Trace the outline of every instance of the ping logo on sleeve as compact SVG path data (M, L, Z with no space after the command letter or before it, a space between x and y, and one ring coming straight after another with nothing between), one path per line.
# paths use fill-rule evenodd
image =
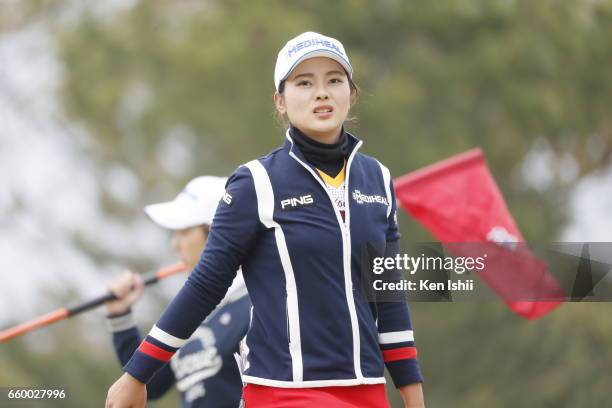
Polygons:
M312 205L314 202L314 197L310 194L282 199L280 203L281 205L281 209L284 210L296 209L297 208L308 205Z
M228 206L232 204L232 200L233 198L229 193L225 192L222 198L222 201L226 203Z

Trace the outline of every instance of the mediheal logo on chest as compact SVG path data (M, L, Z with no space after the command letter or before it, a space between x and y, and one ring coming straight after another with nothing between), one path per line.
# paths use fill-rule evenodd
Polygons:
M352 194L353 199L359 204L372 203L378 203L388 205L387 198L380 195L369 195L361 193L359 190L354 190Z

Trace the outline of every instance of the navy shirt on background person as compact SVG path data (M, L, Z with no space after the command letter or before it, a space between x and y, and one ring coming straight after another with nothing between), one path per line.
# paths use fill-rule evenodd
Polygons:
M233 354L238 351L239 342L244 337L249 325L251 303L244 283L240 282L236 290L230 291L221 305L204 321L180 350L147 384L147 396L149 400L160 399L174 384L181 393L182 408L234 408L239 405L242 391L242 383L238 367ZM109 329L113 334L113 345L121 364L125 365L141 343L142 338L131 313L117 316L108 316L107 321Z

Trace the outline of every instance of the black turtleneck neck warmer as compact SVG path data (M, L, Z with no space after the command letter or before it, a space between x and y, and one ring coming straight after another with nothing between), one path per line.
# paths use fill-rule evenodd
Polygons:
M303 155L310 164L332 177L337 176L344 166L344 162L349 153L349 140L343 127L338 142L331 144L322 143L314 140L306 135L296 127L291 126L290 130L290 134L294 142L299 148Z

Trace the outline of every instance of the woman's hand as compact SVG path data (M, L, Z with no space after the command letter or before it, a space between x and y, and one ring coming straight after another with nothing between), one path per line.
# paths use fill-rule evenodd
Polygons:
M124 373L108 390L106 401L105 408L144 408L146 404L147 398L146 385L133 377L127 373Z
M425 406L423 392L422 387L422 383L415 383L398 388L404 402L404 408L424 408Z
M109 315L116 315L125 313L130 310L130 307L140 299L144 290L144 281L140 275L128 270L118 277L109 283L108 288L118 299L112 301L106 302L106 307Z

